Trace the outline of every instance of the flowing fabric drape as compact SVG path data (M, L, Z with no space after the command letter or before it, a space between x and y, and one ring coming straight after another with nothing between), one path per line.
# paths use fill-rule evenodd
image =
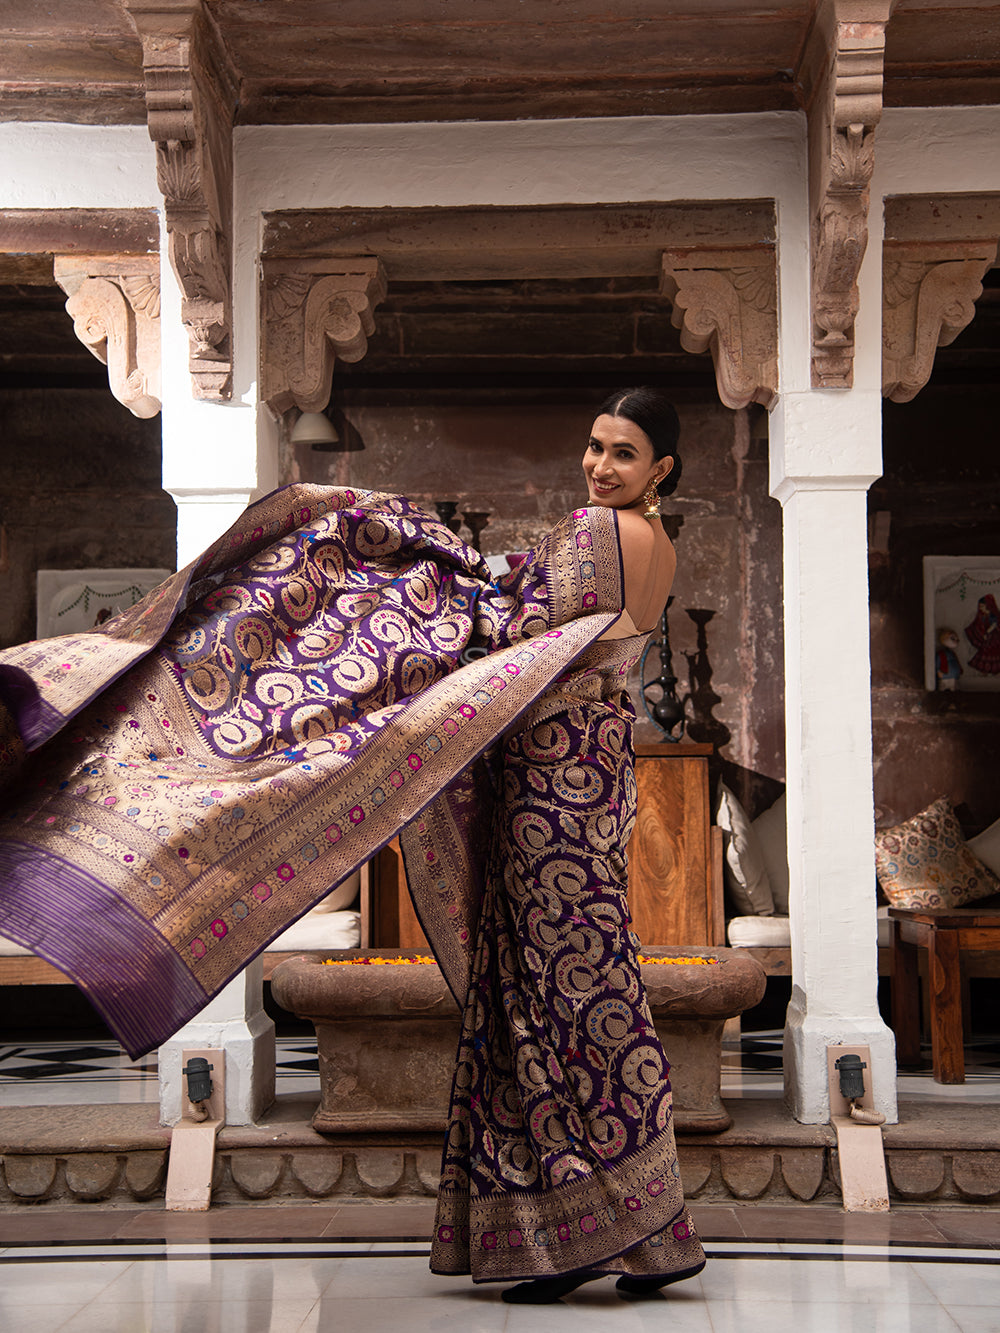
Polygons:
M495 582L481 558L442 524L400 496L296 485L255 503L209 551L130 610L89 633L29 644L0 653L0 756L6 767L8 805L0 822L0 930L72 976L134 1057L166 1039L290 923L433 802L432 821L447 816L454 834L453 865L475 863L474 760L555 682L621 612L621 572L615 515L606 509L579 510L565 519L519 569ZM484 876L426 864L419 914L457 999L464 1001Z

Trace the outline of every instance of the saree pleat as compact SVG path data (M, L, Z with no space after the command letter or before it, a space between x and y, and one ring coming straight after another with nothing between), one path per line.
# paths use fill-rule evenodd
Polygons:
M481 1282L548 1276L583 1268L641 1275L681 1273L697 1267L705 1258L684 1202L674 1141L669 1067L654 1030L642 985L626 899L625 848L635 820L635 786L631 750L632 709L621 683L643 642L634 639L596 644L503 741L497 777L500 781L454 1082L432 1254L434 1272L468 1273Z

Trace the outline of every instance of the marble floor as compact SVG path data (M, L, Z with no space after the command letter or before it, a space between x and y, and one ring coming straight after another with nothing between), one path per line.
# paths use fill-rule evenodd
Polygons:
M0 1328L16 1333L308 1333L372 1333L454 1329L458 1333L599 1333L669 1329L695 1333L942 1333L995 1333L1000 1325L1000 1222L996 1215L956 1209L854 1219L835 1208L764 1208L705 1205L693 1209L710 1261L701 1275L641 1303L619 1299L610 1278L602 1279L547 1307L512 1307L500 1301L497 1288L433 1276L427 1266L432 1205L358 1203L337 1208L312 1206L229 1208L190 1218L156 1211L39 1213L0 1216Z
M673 1329L687 1333L955 1333L1000 1332L1000 1210L909 1206L876 1215L848 1215L836 1206L695 1205L692 1210L710 1261L701 1275L638 1304L618 1298L611 1279L602 1279L548 1307L513 1307L500 1302L497 1287L432 1276L426 1266L433 1215L431 1202L317 1202L214 1208L204 1215L168 1214L160 1207L22 1207L0 1213L0 1330L21 1333L362 1333L454 1330L458 1333L598 1333ZM112 1040L0 1044L0 1106L86 1105L156 1100L155 1056L132 1063ZM781 1096L780 1032L753 1032L726 1048L722 1094L727 1098ZM923 1069L902 1076L899 1089L921 1096L1000 1104L1000 1041L985 1038L967 1050L968 1082L960 1087L937 1086ZM278 1092L307 1094L318 1089L315 1042L295 1036L278 1039Z

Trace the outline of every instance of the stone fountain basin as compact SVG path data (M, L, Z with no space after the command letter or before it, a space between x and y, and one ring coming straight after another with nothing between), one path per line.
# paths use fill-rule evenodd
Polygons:
M436 964L348 966L328 966L316 955L290 958L274 968L271 993L282 1007L315 1025L318 1046L321 1100L312 1122L316 1131L332 1133L444 1132L459 1032L459 1011ZM644 955L717 958L714 966L643 963L641 969L657 1033L670 1060L676 1133L720 1133L733 1123L720 1095L722 1043L724 1022L759 1003L767 981L762 966L739 950L643 946ZM344 950L327 955L333 959L408 956L401 950Z

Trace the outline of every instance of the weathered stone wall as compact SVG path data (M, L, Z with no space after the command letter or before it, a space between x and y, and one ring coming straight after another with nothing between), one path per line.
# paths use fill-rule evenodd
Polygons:
M161 487L160 419L138 420L119 404L106 388L5 388L0 396L3 415L1 518L7 537L7 562L0 574L0 646L9 646L36 637L36 574L38 570L101 567L175 567L175 503Z
M889 516L887 550L871 552L871 587L874 761L877 819L884 826L914 814L940 795L954 801L967 832L977 831L1000 816L1000 784L996 757L1000 750L1000 692L929 693L924 689L923 555L1000 555L1000 468L997 460L995 391L985 388L931 384L909 405L884 404L884 476L870 492L870 512Z
M781 609L781 508L767 493L766 443L746 412L733 412L705 397L677 395L684 471L680 489L663 507L676 524L679 564L669 622L678 694L689 695L690 738L717 743L726 777L751 807L767 808L784 777ZM595 409L603 395L584 382L573 392L521 388L340 390L335 402L364 444L362 452L320 453L299 445L286 459L286 478L396 490L432 507L436 499L456 500L462 509L492 512L481 543L486 555L521 550L537 541L558 518L587 500L580 465ZM640 715L637 740L654 742L663 736L642 712L636 679L632 692ZM647 660L646 679L660 674L656 653Z

